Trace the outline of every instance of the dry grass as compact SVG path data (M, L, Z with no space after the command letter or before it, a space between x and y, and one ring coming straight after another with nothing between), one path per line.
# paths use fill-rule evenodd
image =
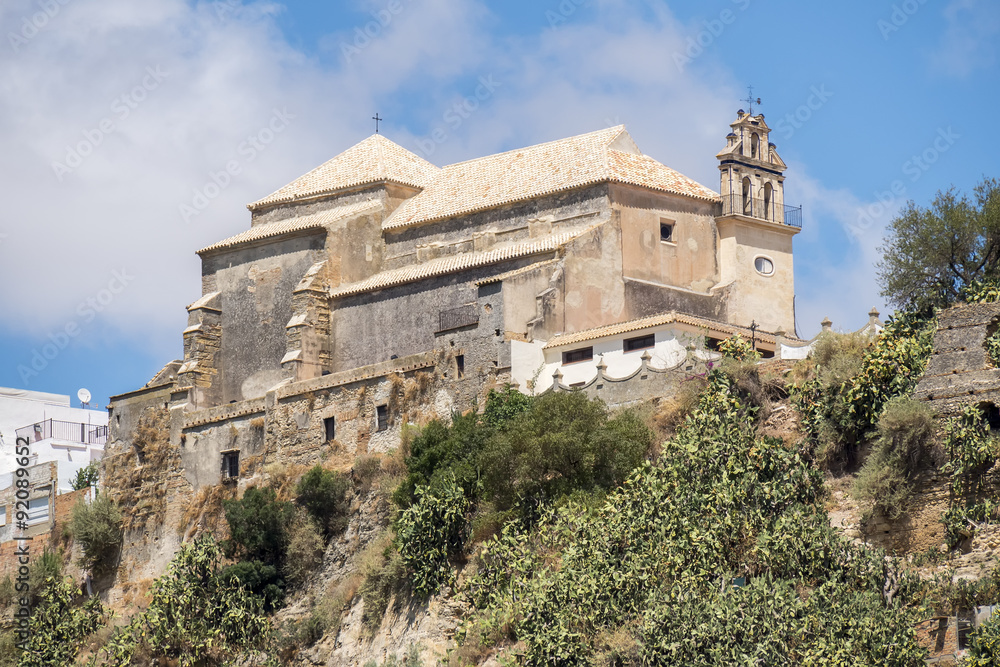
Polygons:
M263 430L265 427L265 418L262 416L252 418L249 422L251 428Z
M699 376L683 381L674 394L660 401L655 412L652 417L650 425L662 440L671 437L690 412L697 406L699 395L707 385L706 381Z
M267 485L274 489L278 500L294 501L295 493L295 488L302 475L310 468L306 465L282 462L276 462L264 466L264 474Z
M197 529L213 533L217 536L223 534L227 527L224 516L223 501L237 498L237 490L235 486L224 484L202 487L189 503L183 515L178 530L184 534L186 539Z

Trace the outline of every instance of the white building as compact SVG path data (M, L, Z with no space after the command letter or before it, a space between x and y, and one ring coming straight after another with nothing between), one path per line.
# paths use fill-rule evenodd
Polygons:
M71 407L70 396L42 392L0 387L0 490L8 488L12 482L17 463L15 454L16 438L23 437L29 441L29 466L51 462L56 462L58 471L57 494L72 490L71 483L79 470L102 457L107 436L108 415L106 411Z

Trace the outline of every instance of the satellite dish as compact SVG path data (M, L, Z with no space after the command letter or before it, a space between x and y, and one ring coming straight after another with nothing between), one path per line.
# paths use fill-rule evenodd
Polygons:
M89 403L91 399L91 395L90 391L85 388L81 388L77 393L77 396L81 403L85 404Z

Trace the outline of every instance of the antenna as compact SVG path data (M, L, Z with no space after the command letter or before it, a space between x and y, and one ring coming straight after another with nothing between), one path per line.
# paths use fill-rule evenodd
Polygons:
M81 403L84 407L88 406L89 402L92 398L91 393L88 389L82 388L77 391L77 396Z

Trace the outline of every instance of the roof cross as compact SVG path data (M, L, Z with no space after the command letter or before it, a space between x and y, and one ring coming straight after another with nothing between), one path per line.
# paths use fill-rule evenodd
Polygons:
M748 97L739 101L748 103L748 114L752 116L753 114L753 104L761 105L761 100L759 97L754 100L752 93L752 86L748 86Z
M379 122L380 122L385 119L380 118L378 112L371 119L376 121L376 134L380 133L379 132Z

